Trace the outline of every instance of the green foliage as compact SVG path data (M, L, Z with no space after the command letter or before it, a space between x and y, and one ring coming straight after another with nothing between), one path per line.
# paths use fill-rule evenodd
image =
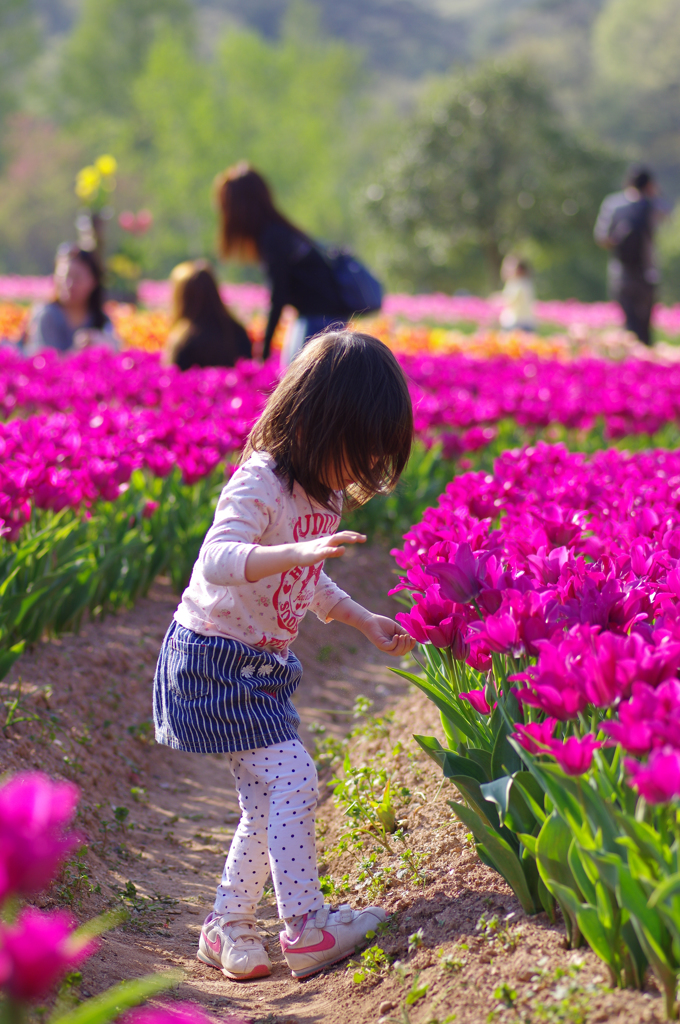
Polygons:
M350 136L350 124L355 116L362 77L358 55L341 43L324 40L315 32L313 11L302 5L286 19L280 41L270 41L253 32L232 30L221 37L209 62L194 52L183 34L170 26L158 31L146 64L134 87L140 144L134 156L158 224L145 243L146 266L168 269L172 262L213 249L215 220L210 184L217 173L240 159L247 159L268 177L284 210L310 231L336 239L346 236L352 158L356 148ZM182 159L178 159L178 140L182 140ZM303 32L301 20L309 22Z
M395 242L389 249L389 269L401 280L422 288L462 286L478 291L497 285L502 255L513 247L525 250L537 266L539 287L561 298L576 293L585 298L597 298L602 287L602 262L592 247L591 232L599 201L616 181L620 164L605 152L583 142L570 132L550 97L550 87L529 66L514 62L499 64L497 60L455 75L435 88L424 106L407 126L401 150L387 161L382 177L369 192L369 210L378 225Z
M434 504L455 472L455 464L441 457L441 446L437 445L427 448L420 442L415 443L410 460L395 490L390 494L376 496L363 506L346 515L342 527L366 533L369 538L383 537L396 542L411 525L419 520L425 508Z
M4 0L0 6L0 165L6 156L4 132L4 123L9 113L19 108L20 99L21 74L30 58L34 57L38 49L38 38L30 0Z
M17 542L0 541L0 679L24 649L22 644L37 642L46 631L56 632L77 628L86 613L97 615L132 604L137 597L145 593L157 575L167 570L177 591L186 584L204 536L212 520L216 500L224 480L220 470L192 487L182 483L178 471L163 479L147 477L140 471L134 471L128 490L115 503L100 502L87 518L68 508L58 513L37 511ZM149 520L142 513L148 499L158 500L160 506ZM8 706L9 715L19 715L19 702L14 709Z
M58 119L68 121L90 133L89 119L119 118L131 114L133 84L144 66L153 40L162 25L172 24L186 35L191 24L191 6L188 0L84 0L78 22L63 47L53 99L54 112Z

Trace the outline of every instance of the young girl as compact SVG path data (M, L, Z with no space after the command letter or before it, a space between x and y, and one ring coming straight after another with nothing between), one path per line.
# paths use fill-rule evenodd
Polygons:
M390 350L372 336L346 331L323 334L307 346L275 390L252 431L240 466L224 489L189 583L164 641L155 677L154 714L157 741L175 748L199 753L224 752L235 777L242 817L229 852L213 909L202 929L197 957L237 981L269 975L271 964L255 926L255 910L270 871L284 928L279 940L294 977L305 977L352 953L359 942L387 916L375 906L358 912L345 905L331 913L320 892L315 847L316 770L297 734L299 718L291 699L301 679L301 665L289 649L309 608L324 622L335 620L358 628L377 648L398 657L411 650L415 642L391 619L374 614L357 604L322 572L323 559L342 556L346 545L363 542L367 538L351 531L335 532L340 520L343 491L353 505L394 487L409 457L413 428L411 403L404 375Z

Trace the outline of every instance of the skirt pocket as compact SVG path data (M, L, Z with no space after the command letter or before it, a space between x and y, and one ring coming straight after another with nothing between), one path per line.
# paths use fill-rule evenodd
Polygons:
M173 695L183 700L194 700L209 695L211 688L211 682L208 670L208 653L210 646L208 639L195 634L196 640L179 639L175 636L167 642L166 650L168 686Z

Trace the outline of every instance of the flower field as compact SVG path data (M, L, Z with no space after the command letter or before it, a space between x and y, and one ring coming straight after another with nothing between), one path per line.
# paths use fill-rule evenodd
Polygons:
M431 737L416 738L455 783L465 802L450 804L474 835L481 858L504 875L528 914L561 906L572 947L586 940L607 965L614 984L641 987L649 964L666 996L667 1017L677 1019L677 988L680 975L680 682L680 454L667 451L571 453L562 446L543 445L503 454L491 474L471 473L457 477L393 553L403 574L398 589L414 594L414 607L397 618L424 647L427 677L409 676L439 706L446 745Z
M502 333L494 327L494 303L468 298L390 296L383 314L365 324L392 347L409 377L418 443L400 488L354 514L352 525L404 539L394 553L402 577L396 589L412 606L397 617L422 646L423 673L401 672L440 709L443 739L419 735L416 739L458 789L452 808L473 835L481 859L505 877L527 914L562 912L572 947L587 943L606 964L613 985L642 987L648 966L665 994L667 1017L677 1019L680 970L680 496L680 371L672 344L645 350L622 332L610 305L545 304L544 321L560 326L554 333ZM29 643L136 600L162 572L180 589L188 577L223 483L279 374L276 362L181 373L158 362L168 323L163 312L118 306L110 310L127 348L120 354L95 348L65 359L46 352L26 360L13 343L0 348L0 678ZM25 932L41 930L65 970L91 947L73 945L70 922L26 917L28 909L4 926L5 947L18 962ZM49 827L36 877L48 877L71 841L62 829L72 818L74 794L50 793L60 816ZM257 286L232 286L226 298L256 338L263 326L264 294ZM14 343L25 326L19 291L0 307L0 335ZM7 894L35 891L16 879L8 845L1 880ZM670 337L680 333L678 311L659 309L656 322ZM0 979L14 1000L31 999L30 986ZM0 789L0 815L10 815L19 790ZM168 299L162 286L147 282L149 306Z

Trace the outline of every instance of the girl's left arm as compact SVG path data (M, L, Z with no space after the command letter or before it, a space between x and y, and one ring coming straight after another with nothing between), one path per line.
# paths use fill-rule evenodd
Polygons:
M387 617L372 613L347 596L340 601L328 612L328 618L340 622L353 626L363 633L379 650L397 657L403 656L414 648L416 641L409 634L404 632L397 622Z

